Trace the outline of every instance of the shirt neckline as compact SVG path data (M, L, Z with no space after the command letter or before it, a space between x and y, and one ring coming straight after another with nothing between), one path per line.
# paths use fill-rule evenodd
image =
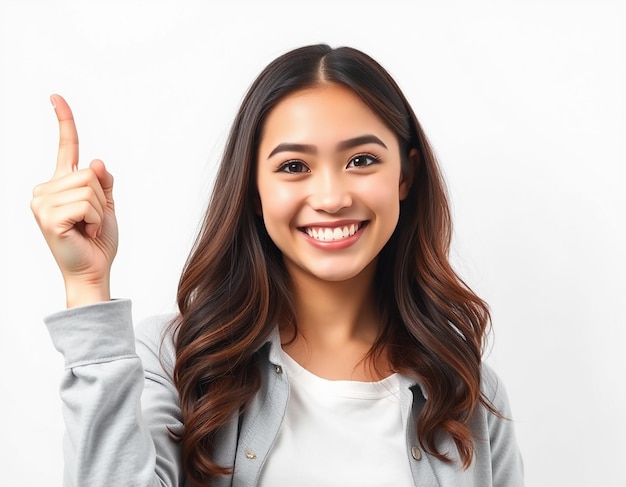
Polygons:
M302 366L281 348L280 353L289 381L297 387L302 387L315 390L316 394L322 394L329 396L357 399L365 399L370 400L381 399L388 396L397 394L400 389L400 385L399 374L394 373L378 381L334 380L323 378L311 372Z

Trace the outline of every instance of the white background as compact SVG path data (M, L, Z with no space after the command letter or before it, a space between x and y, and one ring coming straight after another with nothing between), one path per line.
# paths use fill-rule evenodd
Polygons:
M81 2L0 0L0 281L1 297L0 348L1 486L60 486L62 425L58 387L64 363L50 341L41 317L64 307L62 281L29 209L32 186L51 177L56 157L57 127L48 94L61 92L73 107L81 142L81 165L102 157L116 177L115 193L121 234L120 250L113 271L113 295L133 298L135 319L173 309L178 277L206 203L228 128L245 90L264 65L287 50L305 44L321 42L358 47L382 62L404 89L440 157L449 185L456 222L453 261L464 278L493 307L494 329L488 358L508 386L530 486L625 486L626 339L623 313L626 269L625 249L626 17L623 1L374 2L308 1L302 8L273 2L269 7L230 1L228 7L208 2Z

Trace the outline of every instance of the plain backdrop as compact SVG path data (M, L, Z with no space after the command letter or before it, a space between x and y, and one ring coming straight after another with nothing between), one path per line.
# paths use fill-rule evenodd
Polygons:
M113 268L113 295L132 298L135 320L174 309L178 277L200 221L232 118L244 93L258 72L276 56L299 45L322 42L361 48L386 67L405 91L435 148L447 179L455 217L453 263L465 280L491 305L494 330L486 357L503 379L509 392L529 486L625 486L626 339L624 309L626 177L626 8L619 1L419 2L312 1L306 2L111 1L93 2L0 0L0 394L0 484L5 487L61 485L63 425L58 390L64 362L52 345L41 318L65 307L62 279L28 208L33 186L48 179L54 170L58 130L48 98L50 93L64 94L74 111L80 136L81 166L96 157L104 160L116 178L115 193L121 236L119 253Z

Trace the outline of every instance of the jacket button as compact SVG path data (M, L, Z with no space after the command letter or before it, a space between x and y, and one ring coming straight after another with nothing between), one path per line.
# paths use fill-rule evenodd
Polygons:
M421 451L417 446L413 446L411 449L411 454L414 459L419 461L420 459L421 461L422 455Z
M252 460L256 459L256 454L248 450L249 451L246 451L245 455L247 459Z
M282 372L282 367L279 365L275 365L275 372L279 374L283 373Z

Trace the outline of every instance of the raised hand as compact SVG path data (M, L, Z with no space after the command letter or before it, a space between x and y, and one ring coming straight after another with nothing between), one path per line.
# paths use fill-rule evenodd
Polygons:
M56 168L51 180L34 188L31 209L63 275L65 283L68 308L110 300L110 269L117 250L118 232L112 195L113 177L107 171L103 162L94 159L87 168L78 170L78 136L71 109L61 96L52 94L51 98L59 123L59 147Z

